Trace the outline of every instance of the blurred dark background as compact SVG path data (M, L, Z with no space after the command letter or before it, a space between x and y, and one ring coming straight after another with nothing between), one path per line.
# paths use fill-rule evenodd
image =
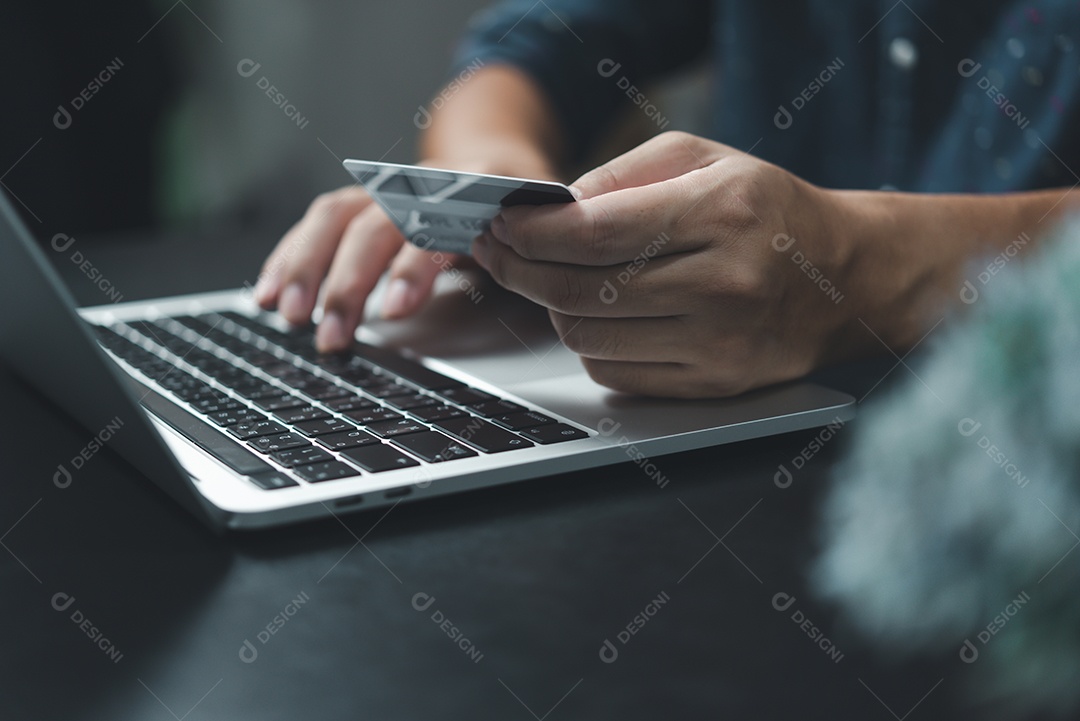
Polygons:
M69 235L238 223L277 234L294 221L315 194L349 181L338 160L347 157L405 162L414 160L418 132L413 116L440 88L458 38L472 14L489 3L484 0L413 2L250 0L115 0L105 5L56 0L8 3L0 10L0 53L4 58L7 108L1 115L0 181L40 240L61 232ZM660 97L675 127L692 128L689 107L704 107L700 79L690 78ZM276 87L278 101L266 95L267 85Z
M3 182L37 236L106 232L236 218L274 227L295 218L315 193L348 181L335 156L411 160L417 142L413 114L439 87L460 30L483 0L423 3L261 1L117 0L104 5L60 0L6 3L0 11L0 50L5 60L8 105L0 120L3 136L0 170ZM270 84L288 101L283 107L265 93Z

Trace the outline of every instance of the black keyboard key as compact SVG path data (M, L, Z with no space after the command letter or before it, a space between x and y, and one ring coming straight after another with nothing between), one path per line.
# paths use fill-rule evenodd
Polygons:
M379 443L342 451L342 456L364 470L372 473L420 465L418 461L385 444Z
M292 328L285 332L271 331L275 340L284 346L301 348L312 346L315 341L315 337L312 324L308 323L301 327Z
M399 436L392 439L393 443L404 448L425 461L434 463L475 456L476 452L468 448L459 442L435 431L427 431Z
M367 424L366 430L385 438L428 430L426 426L416 421L406 418L401 418L398 420L389 420L376 423Z
M322 389L331 384L330 382L306 371L302 370L298 370L289 373L283 376L279 376L279 380L283 383L295 389L303 391L311 390L316 391Z
M197 379L184 371L177 369L168 375L169 376L158 381L162 386L170 390L176 387L186 386L194 384L198 384L206 387L210 387L206 383Z
M283 450L272 453L271 457L277 462L282 465L288 467L311 464L332 460L332 456L322 449L309 445L307 446Z
M332 417L322 419L295 423L294 428L306 436L311 437L350 430L354 428L352 424L338 418Z
M497 399L492 394L470 387L458 387L440 391L439 395L454 403L467 406Z
M216 314L242 327L249 328L267 328L269 327L250 317L234 311L220 311ZM212 319L214 316L200 316L200 317Z
M352 411L347 411L342 414L361 425L370 425L368 424L384 421L402 419L404 416L393 411L380 407L362 410Z
M255 400L283 394L283 390L277 386L260 379L256 379L249 376L251 380L244 380L235 384L231 383L223 383L245 398Z
M219 375L227 375L236 367L228 362L215 356L203 355L201 354L193 358L189 356L186 360L192 365L198 368L207 375L217 379Z
M118 333L113 327L93 325L91 327L98 340L102 345L111 350L130 345L129 341Z
M289 487L296 487L300 485L283 473L275 471L271 471L248 476L248 479L260 488L266 490L272 490Z
M235 373L225 379L229 382L222 381L225 385L238 390L245 390L254 389L262 386L269 385L264 379L258 378L244 370L238 368Z
M331 450L338 451L354 448L378 442L378 438L362 430L356 429L319 436L314 440L319 444Z
M240 407L234 409L226 410L207 414L209 419L216 424L222 426L231 426L242 423L249 422L256 422L260 420L265 420L265 416L255 410L245 407Z
M394 396L398 396L412 393L414 389L392 382L390 383L374 386L364 386L365 391L374 397L379 398L388 398Z
M213 414L220 413L224 411L233 411L244 407L241 403L233 399L226 397L223 400L213 396L191 402L191 405L198 411L205 414Z
M201 401L206 401L208 405L212 405L210 399L216 399L218 402L230 400L227 396L198 381L194 383L190 383L177 386L169 389L177 396L186 402L193 403Z
M271 466L238 443L149 388L145 393L141 393L141 403L163 421L208 453L233 470L243 475L249 475L273 470Z
M249 346L243 341L224 333L216 333L209 337L216 343L227 350L234 355L239 355L247 350Z
M279 359L274 358L268 362L262 362L250 361L268 375L278 378L292 374L297 370L297 366Z
M557 423L548 425L538 426L521 431L523 434L541 444L548 444L561 442L589 437L587 433L578 429L562 423Z
M378 407L378 404L370 399L358 396L350 392L350 396L326 401L322 404L339 412L358 410L364 410Z
M400 410L409 410L425 406L438 405L439 401L432 397L417 393L401 395L387 397L383 400L388 404Z
M197 390L210 389L209 385L203 381L198 379L183 371L175 369L170 373L157 381L161 386L169 390L174 390L184 388L188 388Z
M178 394L183 396L189 403L202 413L216 413L245 407L243 403L216 389L206 387L185 390Z
M285 423L290 424L313 420L317 420L329 417L329 414L322 410L309 405L294 408L282 409L274 412L274 416Z
M527 411L529 412L507 414L490 418L491 421L510 430L518 431L529 428L555 423L555 419L549 417L536 411Z
M359 386L371 384L373 380L377 384L385 382L383 376L375 375L371 369L363 367L354 367L335 374L339 378L349 384Z
M258 420L246 421L230 426L226 429L229 434L241 440L247 440L261 436L270 436L283 434L288 431L285 427L260 415Z
M197 382L185 384L184 389L193 404L196 402L205 402L207 405L217 401L219 403L233 400L229 395L219 390L215 389L199 381L195 381Z
M253 365L259 368L281 365L281 359L257 348L249 346L249 347L235 351L238 356Z
M358 369L369 370L366 364L358 358L348 353L339 353L335 354L321 354L312 362L325 371L334 375L339 375L342 373Z
M342 353L332 353L328 354L322 354L312 363L327 372L335 375L349 368L350 357L346 354Z
M268 384L256 378L242 369L232 366L218 370L211 376L220 384L231 389L248 391Z
M299 466L291 470L306 481L313 483L358 476L359 474L355 469L339 461L333 460L324 462Z
M169 376L162 378L159 382L162 386L170 390L179 389L187 389L209 397L211 393L216 394L219 399L225 399L229 397L226 393L213 387L202 380L175 370Z
M301 447L309 446L311 441L295 433L281 433L276 435L262 436L254 438L248 441L249 445L260 452L265 453L273 453L278 451Z
M287 409L293 409L308 405L306 400L297 396L289 395L275 395L267 397L254 399L251 401L261 409L268 412L274 412Z
M205 336L215 329L215 324L212 322L208 322L202 318L190 316L177 316L172 319L180 324L197 333L201 336Z
M316 400L322 401L326 401L334 399L351 398L355 397L355 392L340 386L329 382L325 382L320 388L307 388L302 391L305 395Z
M159 324L151 321L142 320L126 322L128 326L137 332L155 342L164 344L167 341L174 341L178 339Z
M424 421L430 423L439 420L468 416L465 412L457 408L445 405L426 406L409 410L410 414Z
M476 417L468 417L442 420L434 422L434 426L469 445L486 453L494 453L529 447L534 444L505 430Z
M282 345L286 350L309 362L314 362L319 358L320 354L313 342L305 345Z
M511 401L503 399L496 399L474 404L469 406L472 411L482 416L490 418L496 416L522 412L528 410L524 407Z
M128 362L133 366L144 374L155 379L162 379L171 372L175 372L175 367L170 362L148 353L146 356L132 358Z
M212 361L203 359L196 363L192 363L203 373L224 385L228 385L229 381L245 373L242 369L238 369L229 361L214 357Z

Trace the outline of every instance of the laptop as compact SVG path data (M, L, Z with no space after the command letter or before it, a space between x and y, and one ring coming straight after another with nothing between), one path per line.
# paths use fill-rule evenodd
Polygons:
M443 274L431 305L408 322L364 324L351 351L324 357L314 350L312 328L290 329L277 315L261 311L245 289L79 308L7 198L0 192L0 356L13 371L70 414L102 445L120 453L151 482L215 530L263 528L622 462L645 483L666 484L658 456L845 421L854 416L853 397L809 382L792 382L729 399L692 401L634 397L608 390L589 379L576 355L559 343L543 309L507 292L477 303L478 291L462 292L462 277ZM60 464L56 482L72 471Z

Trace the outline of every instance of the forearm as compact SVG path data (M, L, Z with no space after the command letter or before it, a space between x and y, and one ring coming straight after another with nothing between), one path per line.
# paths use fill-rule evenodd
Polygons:
M436 158L463 169L473 167L497 174L534 177L543 179L554 178L563 154L563 141L556 117L547 100L534 82L522 71L506 65L495 65L482 68L466 81L432 115L432 122L421 138L421 153L424 158Z
M1063 213L1077 204L1065 188L1000 195L928 195L880 192L832 191L843 209L844 227L835 229L847 251L843 258L842 277L847 281L853 302L847 334L838 345L853 353L881 346L874 334L896 351L912 347L951 307L973 302L991 281L992 275L978 276L997 255L1009 261L1032 249Z

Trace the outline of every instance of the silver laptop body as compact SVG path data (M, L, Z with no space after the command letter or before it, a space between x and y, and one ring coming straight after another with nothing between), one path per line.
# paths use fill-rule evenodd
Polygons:
M723 400L687 401L633 397L610 391L589 379L576 355L559 343L543 310L514 295L469 281L470 293L462 292L463 276L443 276L431 305L412 321L392 323L371 320L359 333L358 373L381 383L372 392L251 330L265 323L269 336L289 332L276 315L260 313L244 289L79 309L8 201L0 193L0 291L6 311L0 315L0 355L12 369L122 455L160 488L216 530L258 528L621 462L644 483L666 484L661 455L846 421L854 416L854 398L807 382L790 383ZM289 374L311 379L330 400L304 399L327 426L352 427L373 451L333 450L296 429L311 431L311 421L285 422L146 335L146 329L164 329L174 346L229 372L303 395L279 380L280 364L263 371L268 353L277 355ZM209 386L252 426L252 418L283 425L287 434L307 438L325 462L286 466L263 448L219 425L160 382L171 384L184 373ZM353 398L374 411L402 418L403 435L390 435L385 419L364 425L362 411L337 411ZM370 471L352 460L349 454L404 459L410 465ZM253 365L211 338L236 348L259 341ZM414 414L436 407L458 415L450 420L423 421ZM312 475L314 467L338 469L329 480L304 480L297 467ZM156 369L148 375L122 358L125 353ZM440 455L429 443L437 438L447 443ZM399 399L422 405L409 411ZM399 392L387 400L387 386Z

